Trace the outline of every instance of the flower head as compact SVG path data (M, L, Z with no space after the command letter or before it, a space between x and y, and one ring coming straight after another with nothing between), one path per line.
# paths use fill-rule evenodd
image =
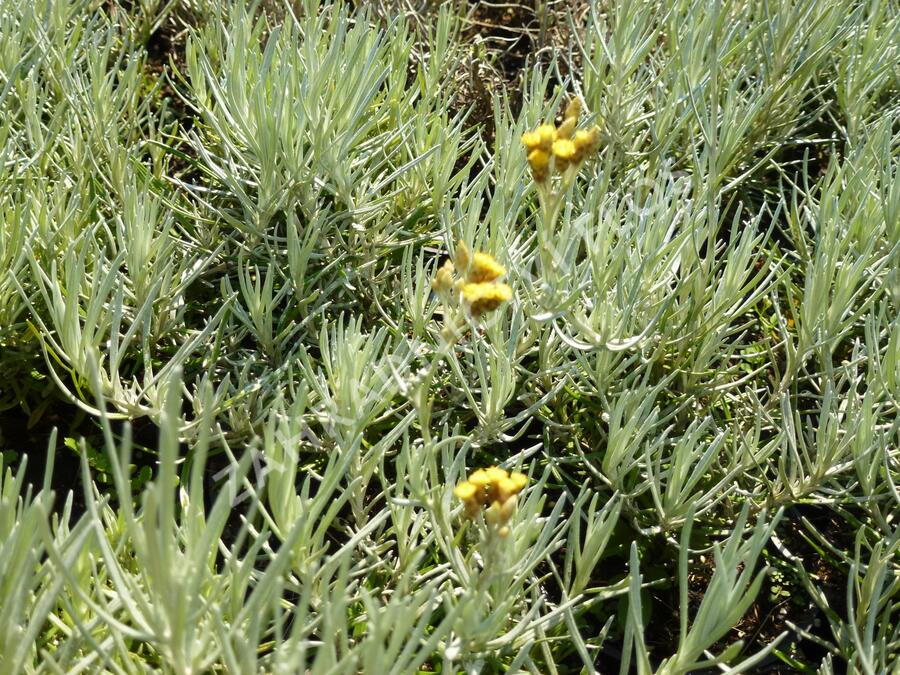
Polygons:
M478 489L483 491L487 486L491 484L491 480L487 473L484 469L478 469L469 476L468 482L474 485Z
M449 291L453 286L454 282L453 279L454 267L453 263L448 260L444 264L437 272L435 278L432 282L432 288L435 292L440 293Z
M463 298L468 305L472 316L477 317L487 312L497 309L502 303L510 300L512 296L511 288L504 283L481 282L483 283L468 283L463 286L462 291Z
M529 152L539 149L541 145L541 139L536 130L524 133L521 140L523 144Z
M476 252L473 257L471 265L466 276L467 281L471 283L491 282L506 274L506 269L495 260L491 255L481 252Z
M518 472L509 473L500 467L490 467L472 472L466 480L459 483L454 490L454 494L463 501L467 515L472 518L476 517L482 506L486 508L484 512L485 521L504 538L509 532L506 524L515 513L517 506L517 495L527 486L528 478L525 474Z
M554 156L557 160L570 161L576 156L577 150L575 143L571 140L567 139L559 139L553 143L553 152Z
M475 517L480 509L481 505L478 495L478 489L475 485L468 481L463 481L457 485L454 491L454 495L463 501L467 514L471 517Z
M595 126L588 130L580 130L576 132L573 141L576 152L575 161L579 161L589 154L595 151L599 143L599 128Z
M551 124L543 124L538 127L536 131L540 140L540 143L539 147L545 151L549 150L557 136L557 134L555 126Z
M564 171L572 163L574 163L577 153L577 149L573 141L566 139L559 139L553 143L553 153L555 158L556 166L560 171Z
M531 151L528 156L528 160L532 173L533 177L536 182L544 182L549 176L548 168L549 168L550 155L545 151L539 148Z
M498 500L505 503L510 497L519 493L527 484L528 480L526 475L519 472L513 472L512 474L499 480L496 485Z
M499 481L506 479L509 475L507 471L499 467L492 466L485 470L485 472L491 483L495 485L499 483Z
M581 100L574 96L568 103L564 113L564 119L566 120L573 119L577 121L581 113Z
M471 481L463 481L456 486L454 490L454 495L465 501L474 499L479 489Z
M522 137L522 143L529 152L540 149L548 153L557 135L556 127L551 124L542 124L533 131L525 133Z

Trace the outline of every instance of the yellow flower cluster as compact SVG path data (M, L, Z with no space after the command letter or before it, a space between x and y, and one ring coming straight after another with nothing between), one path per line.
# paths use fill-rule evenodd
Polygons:
M506 283L501 283L497 280L506 274L506 269L487 253L475 252L473 256L462 240L457 245L453 261L446 261L436 274L431 286L438 294L447 295L455 289L460 293L472 316L477 317L487 312L495 310L503 303L511 299L512 295L511 289ZM454 278L458 271L459 279Z
M486 522L493 527L498 528L500 536L506 536L509 530L505 525L515 512L517 496L527 485L528 479L525 474L518 472L509 473L505 470L497 467L475 470L466 480L459 483L454 490L454 494L462 500L467 515L471 518L475 518L483 507L487 507L484 512Z
M577 98L572 98L564 113L564 121L557 127L551 124L543 124L522 136L522 142L528 153L528 160L534 180L539 183L547 182L554 170L561 173L572 167L577 167L586 157L597 149L599 142L599 128L595 126L587 130L575 130L581 111L581 104Z

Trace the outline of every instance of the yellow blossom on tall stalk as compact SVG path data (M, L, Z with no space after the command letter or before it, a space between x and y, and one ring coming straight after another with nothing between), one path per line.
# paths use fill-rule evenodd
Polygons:
M596 126L586 129L577 129L583 106L579 99L573 97L567 104L560 125L542 124L522 136L522 142L526 150L528 163L536 186L541 208L541 220L538 229L539 252L541 264L541 274L549 283L555 275L553 255L555 226L566 194L583 163L600 147L600 129Z
M551 124L546 124L538 126L534 131L525 133L522 138L523 143L529 151L539 149L545 152L549 152L553 142L556 140L557 134L555 126Z
M480 504L477 498L478 489L474 483L464 481L454 488L454 494L463 501L467 515L471 518L476 517L480 509Z
M471 252L466 244L460 240L456 246L451 260L447 260L436 272L430 286L443 304L443 343L431 362L421 372L417 378L411 398L419 414L420 427L426 444L431 441L429 428L433 404L430 389L436 367L447 355L461 336L470 319L479 319L487 313L495 310L512 298L512 288L499 280L506 274L506 268L488 253L479 251Z

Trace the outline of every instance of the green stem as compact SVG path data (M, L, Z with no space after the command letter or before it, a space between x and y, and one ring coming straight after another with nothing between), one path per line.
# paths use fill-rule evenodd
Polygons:
M430 395L431 386L437 366L443 361L455 345L461 335L461 330L465 324L464 320L458 319L455 323L447 324L442 332L443 342L439 351L435 353L433 359L425 368L412 400L418 411L421 434L426 448L432 444L430 428L434 397Z

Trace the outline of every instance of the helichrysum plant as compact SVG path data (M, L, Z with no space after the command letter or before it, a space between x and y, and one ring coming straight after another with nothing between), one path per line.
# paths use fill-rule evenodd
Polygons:
M526 6L466 8L466 3L33 0L0 4L0 674L81 673L604 673L779 672L900 674L900 132L900 9L886 0L672 1L540 3L536 23Z
M542 217L548 230L552 231L565 196L583 163L591 158L598 149L600 140L600 128L595 125L588 128L577 128L582 110L581 100L573 97L566 106L562 122L557 126L551 123L545 123L524 134L521 139L526 151L528 164L536 186L542 209Z

